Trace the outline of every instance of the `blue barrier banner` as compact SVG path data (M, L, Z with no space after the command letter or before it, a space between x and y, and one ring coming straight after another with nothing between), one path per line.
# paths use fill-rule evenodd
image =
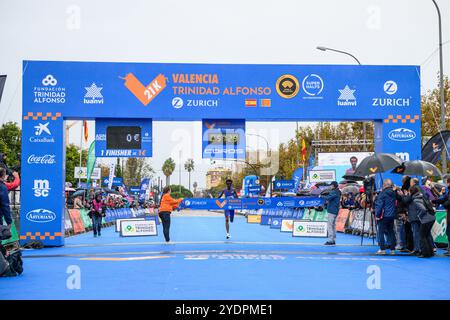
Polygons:
M277 208L276 212L279 213L279 210L287 208L294 208L311 207L323 205L324 201L317 197L285 197L265 198L261 197L259 198L248 198L226 199L196 198L185 198L181 204L180 208L186 208L196 210L215 210L219 209L226 210L257 210L262 209L264 210L269 209L273 210Z
M270 228L273 229L281 229L282 222L282 218L272 218L270 225Z

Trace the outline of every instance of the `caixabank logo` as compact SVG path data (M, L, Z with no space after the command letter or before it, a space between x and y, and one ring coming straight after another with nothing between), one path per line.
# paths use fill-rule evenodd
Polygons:
M166 79L164 75L160 74L149 83L148 85L144 86L141 82L133 73L129 73L123 78L125 81L124 86L146 107L157 95L163 91L166 86Z

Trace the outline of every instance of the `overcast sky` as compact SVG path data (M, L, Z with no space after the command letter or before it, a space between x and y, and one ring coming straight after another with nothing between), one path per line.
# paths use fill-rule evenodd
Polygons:
M82 0L0 0L0 74L7 74L8 78L0 107L0 122L21 120L21 60L44 60L134 62L303 64L355 64L350 57L336 53L319 51L314 48L321 45L352 52L363 64L384 65L421 65L422 92L435 87L439 68L437 12L431 0L317 0L313 1L291 0L278 1L268 0L247 1L241 0L214 1L210 0L173 0L169 1L135 0ZM163 161L171 155L178 163L178 145L183 150L182 161L192 156L197 164L192 181L198 181L200 188L205 185L205 172L211 166L209 161L201 161L201 123L173 123L155 122L154 127L154 157L150 161L156 170L160 170ZM293 137L296 123L247 123L247 131L267 137L272 148ZM450 42L450 0L437 0L441 10L443 22L443 42ZM266 149L265 140L249 136L249 149ZM450 74L450 44L444 46L444 73ZM80 144L80 125L75 125L70 132L70 142ZM90 138L93 139L94 123L89 122ZM182 183L187 185L187 174L182 172ZM178 182L178 167L171 181ZM186 147L186 136L194 140Z

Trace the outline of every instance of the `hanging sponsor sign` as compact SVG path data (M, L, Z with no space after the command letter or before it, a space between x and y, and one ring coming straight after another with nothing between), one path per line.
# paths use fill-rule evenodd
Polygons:
M329 182L336 181L336 170L310 170L309 173L309 182L312 183L325 182Z
M96 119L95 150L96 157L152 157L152 119Z
M87 167L75 167L74 170L74 178L79 179L87 179ZM92 173L91 176L91 180L100 180L101 178L101 168L94 168Z
M202 152L203 158L218 159L245 159L246 155L245 120L231 119L229 120L205 119L202 122L203 133L202 138Z

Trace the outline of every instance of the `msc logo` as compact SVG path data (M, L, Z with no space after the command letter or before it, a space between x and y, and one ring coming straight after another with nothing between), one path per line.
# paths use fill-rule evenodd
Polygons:
M413 131L409 129L405 128L397 128L399 129L395 129L389 132L388 136L390 140L403 142L412 140L416 138L416 133Z
M44 209L40 208L42 209L36 209L31 211L26 214L26 219L32 222L41 223L47 223L52 221L56 219L56 214L50 210Z
M280 77L278 79L276 83L276 88L277 92L281 97L289 99L295 97L297 94L299 90L299 83L296 77L292 76L294 75L287 74Z
M48 197L50 188L49 185L49 181L47 180L34 180L34 186L33 188L35 197Z
M393 80L389 80L385 82L383 88L385 93L389 95L392 95L396 93L398 88L396 82L392 81Z
M57 84L57 79L53 77L54 76L50 74L46 76L42 79L42 85L47 86L56 86Z

